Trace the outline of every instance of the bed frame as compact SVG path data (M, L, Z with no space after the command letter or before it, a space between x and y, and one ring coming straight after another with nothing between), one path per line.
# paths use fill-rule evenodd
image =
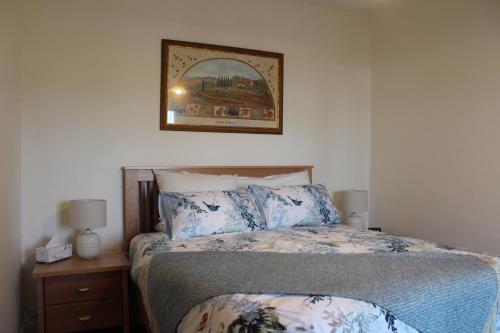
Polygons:
M138 234L146 233L154 231L154 226L157 222L159 218L158 207L158 198L159 192L154 177L153 170L186 171L207 174L231 174L250 177L260 177L293 172L307 171L312 183L312 172L313 166L235 166L205 167L196 166L192 167L126 167L122 168L123 174L123 197L124 219L124 234L122 247L124 252L128 253L131 239ZM135 331L140 332L152 332L145 310L140 291L132 282L130 288L131 309L132 319L131 321Z

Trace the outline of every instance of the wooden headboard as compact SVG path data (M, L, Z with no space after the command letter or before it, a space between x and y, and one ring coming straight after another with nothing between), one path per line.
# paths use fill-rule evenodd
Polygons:
M159 192L154 177L153 170L186 171L207 174L232 174L241 176L256 177L260 177L278 174L304 171L308 171L310 180L312 181L312 170L313 166L232 166L210 167L197 167L122 167L123 173L124 227L124 235L123 250L128 251L129 245L132 238L137 235L142 233L153 232L159 217L158 209L157 205Z

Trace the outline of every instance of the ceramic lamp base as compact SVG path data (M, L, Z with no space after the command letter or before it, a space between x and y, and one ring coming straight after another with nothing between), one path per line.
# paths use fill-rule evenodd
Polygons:
M345 224L351 227L355 228L359 230L367 230L368 228L368 226L365 220L360 216L347 216L346 219Z
M100 241L99 236L90 229L85 229L77 238L77 254L83 259L92 259L96 258L100 251Z

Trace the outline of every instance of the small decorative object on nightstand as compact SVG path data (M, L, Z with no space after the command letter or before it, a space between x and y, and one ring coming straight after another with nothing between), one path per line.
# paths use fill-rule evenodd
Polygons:
M50 265L42 264L36 264L32 276L37 279L38 329L39 333L73 332L121 327L123 332L129 332L128 277L129 262L123 253L117 254L104 254L93 260L86 260L76 257Z
M364 190L350 190L346 191L341 191L341 204L342 210L344 214L344 224L354 227L354 228L366 230L368 226L366 221L360 214L368 211L368 192Z
M100 250L100 240L98 235L90 230L93 228L106 227L106 200L87 199L89 200L72 200L70 203L69 216L71 225L78 228L82 231L77 238L77 252L80 257L84 259L92 259L96 258Z

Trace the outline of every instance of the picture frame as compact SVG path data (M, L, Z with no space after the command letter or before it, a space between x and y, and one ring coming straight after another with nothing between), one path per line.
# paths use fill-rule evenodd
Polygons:
M280 53L209 44L162 39L161 70L160 130L269 134L283 134L283 67L284 55Z

